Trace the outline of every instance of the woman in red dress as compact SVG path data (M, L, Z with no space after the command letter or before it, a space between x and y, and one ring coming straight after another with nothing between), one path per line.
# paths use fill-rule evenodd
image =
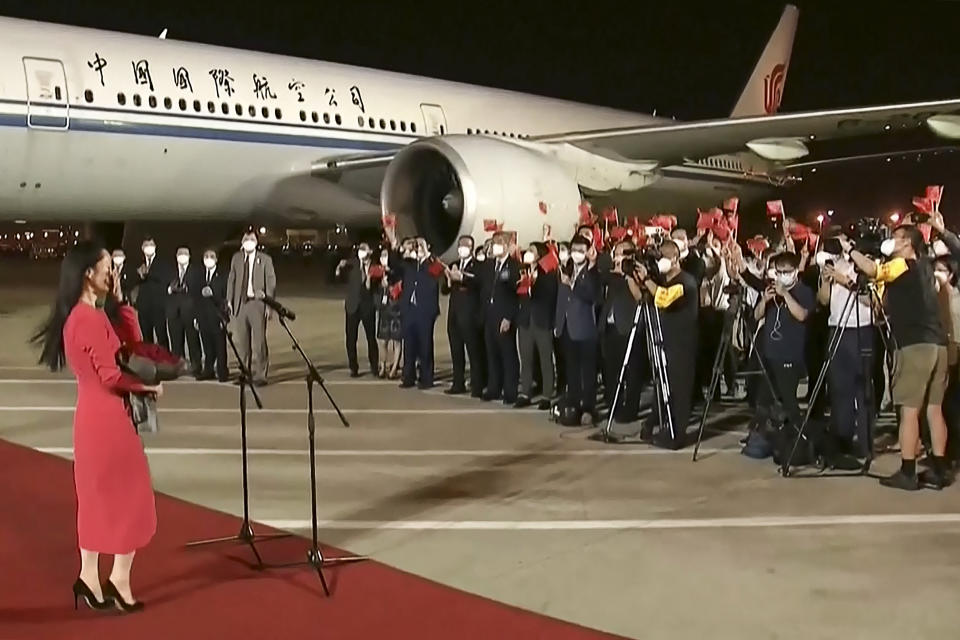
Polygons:
M68 363L77 380L77 399L74 423L74 472L77 501L77 528L81 562L80 575L73 588L76 601L81 596L91 608L106 609L115 606L126 612L142 609L143 604L134 599L130 584L130 572L135 552L150 541L156 530L155 503L148 464L141 441L135 430L124 401L126 392L162 393L162 388L145 385L119 368L116 356L121 344L118 330L125 341L137 342L140 337L136 314L128 305L120 306L116 332L101 306L108 295L121 302L119 282L112 272L110 255L97 243L81 242L68 253L61 267L58 295L46 325L33 339L43 346L41 362L55 372ZM115 555L113 568L108 582L101 586L98 573L99 553Z

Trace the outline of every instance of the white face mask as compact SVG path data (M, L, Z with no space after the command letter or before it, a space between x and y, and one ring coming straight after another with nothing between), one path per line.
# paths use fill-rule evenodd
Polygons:
M458 256L462 259L466 259L470 257L472 253L471 247L463 246L458 246Z
M880 250L883 255L888 257L892 255L895 249L896 245L896 240L892 238L889 238L884 240L881 244Z
M188 254L178 254L176 259L179 265L186 266L189 262L190 258Z
M113 256L112 261L113 259L113 264L118 267L123 265L123 264L125 260L125 256Z
M475 259L479 262L484 262L486 257L484 253L480 253L476 255Z
M248 253L251 253L255 251L257 246L257 240L247 240L242 243L243 250Z
M366 259L368 255L368 251L366 250L361 249L357 251L357 253L358 257L361 261Z
M421 247L417 249L416 255L420 260L425 259L428 255L428 251Z
M389 256L380 256L380 261L381 265L386 266L388 266L389 262Z
M526 251L523 256L523 260L525 264L529 265L533 264L536 260L536 255L531 251Z
M215 267L216 263L216 259L214 258L204 258L203 262L205 266L207 269L211 269Z
M940 283L944 285L948 284L949 280L949 274L945 272L939 271L935 271L934 274Z
M815 262L821 269L825 267L828 261L832 261L836 264L838 256L822 251L821 251L816 254Z
M661 258L656 262L659 273L664 274L670 271L672 266L672 261L667 258Z
M505 247L501 244L492 244L492 255L498 258L503 256L505 252Z
M143 252L146 257L153 257L156 252L156 245L147 245L143 247Z
M796 282L797 278L797 271L789 271L791 272L779 273L777 275L778 282L785 287L789 287L793 286Z
M568 261L570 256L568 251L566 250L560 250L558 253L559 260L564 264Z
M573 251L570 255L574 263L578 265L583 263L586 258L586 253L579 251Z
M407 249L403 254L406 259L412 259L416 258L416 251L412 249Z

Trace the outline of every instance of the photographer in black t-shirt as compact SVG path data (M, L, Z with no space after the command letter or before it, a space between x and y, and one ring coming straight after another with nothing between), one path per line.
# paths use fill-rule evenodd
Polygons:
M755 308L754 317L757 321L763 320L762 337L762 353L772 381L786 414L787 419L796 430L800 427L802 420L797 398L797 392L800 380L806 373L805 361L806 321L815 306L815 298L811 289L798 280L799 257L795 254L786 252L773 257L772 263L775 271L773 283L769 283ZM761 383L759 388L758 409L758 421L762 423L769 415L773 402L768 385Z

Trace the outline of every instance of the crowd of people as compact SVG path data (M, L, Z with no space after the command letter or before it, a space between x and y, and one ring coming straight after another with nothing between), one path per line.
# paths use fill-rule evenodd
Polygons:
M347 280L346 313L347 356L352 377L361 375L357 353L358 327L364 325L371 374L400 380L401 388L434 387L434 332L442 295L450 297L446 330L454 372L447 394L465 394L514 407L556 411L563 425L597 424L604 410L614 412L613 426L604 437L617 443L639 439L675 449L686 445L693 406L706 398L721 341L729 341L728 357L719 361L715 394L749 403L755 412L745 453L759 457L784 455L807 416L797 392L806 378L811 427L803 438L839 468L858 469L873 452L874 422L888 395L899 412L902 469L882 483L904 489L948 485L956 458L956 436L960 395L956 382L960 313L956 258L960 257L960 244L937 210L918 214L892 229L879 224L829 228L820 235L784 216L773 236L738 240L735 206L700 214L696 231L677 227L675 218L660 215L647 224L619 221L616 212L596 215L585 206L571 240L555 240L547 228L542 239L521 248L512 234L498 230L483 240L465 235L457 240L457 259L446 263L435 257L424 237L399 238L388 218L381 247L360 244L355 256L338 264L337 274ZM663 351L668 392L664 396L675 429L664 428L665 405L639 421L641 398L659 373L653 356ZM930 469L918 475L915 462L920 449L927 450ZM821 370L824 376L823 392L813 395Z

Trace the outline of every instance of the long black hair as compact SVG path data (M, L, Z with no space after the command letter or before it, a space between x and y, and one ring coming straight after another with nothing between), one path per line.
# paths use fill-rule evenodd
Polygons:
M39 362L53 371L59 371L65 363L63 336L63 329L68 316L81 297L83 291L86 271L92 269L101 260L104 250L104 245L98 241L81 241L69 250L61 265L57 295L47 320L31 338L31 343L41 345L41 353Z

